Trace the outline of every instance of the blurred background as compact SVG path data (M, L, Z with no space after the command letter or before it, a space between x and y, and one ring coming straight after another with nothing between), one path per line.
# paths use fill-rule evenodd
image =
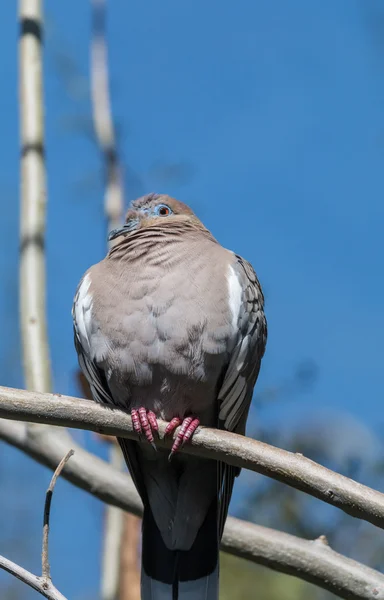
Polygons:
M107 34L110 86L119 160L123 166L125 203L150 191L167 193L189 204L220 242L252 262L265 289L269 339L248 425L248 435L304 455L384 492L383 432L384 288L383 266L384 172L384 5L381 0L255 0L231 1L117 0L108 3ZM48 319L55 392L80 396L70 314L73 295L82 273L105 255L107 228L103 205L107 170L94 129L90 89L91 2L86 0L46 1L44 66L48 184ZM2 213L0 224L0 384L23 388L18 318L18 256L19 170L17 12L14 2L1 2L0 188ZM381 531L301 493L253 473L243 472L235 488L230 514L312 539L324 533L334 549L381 570L384 566L384 540ZM92 497L62 480L57 485L52 511L51 564L55 585L71 600L99 600L105 507ZM51 473L18 451L0 442L0 553L38 573L44 495ZM224 555L222 563L222 600L326 600L333 596L299 580ZM1 600L31 600L39 595L0 571ZM76 431L72 435L89 450L107 458L110 446L92 434ZM116 600L137 600L130 591Z

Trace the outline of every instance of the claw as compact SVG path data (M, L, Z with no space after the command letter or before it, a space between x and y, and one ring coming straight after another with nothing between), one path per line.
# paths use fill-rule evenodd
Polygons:
M199 419L191 417L186 417L182 422L181 427L174 441L168 460L170 461L175 453L187 442L191 439L193 435L200 423ZM166 434L169 427L172 432L180 423L180 419L175 418L167 425ZM173 421L178 421L177 424L173 425Z
M132 409L131 411L131 415L134 431L140 435L141 435L142 432L141 425L139 417L139 414L137 409Z
M154 441L154 437L152 431L158 432L158 426L156 416L152 411L148 411L143 406L138 409L131 409L131 415L134 431L140 435L144 434L146 439L151 445L157 451Z
M174 417L168 424L165 430L165 435L167 435L174 432L173 431L182 423L182 420L180 418L176 417Z
M139 417L142 429L147 440L150 444L154 444L154 439L151 428L148 418L146 409L143 407L139 409L138 414L139 412Z
M184 444L190 440L200 423L199 419L193 419L192 421L187 428L185 432L184 437L182 441L182 444Z
M148 420L152 430L157 432L157 434L159 430L156 416L154 412L150 411L148 411L147 414Z

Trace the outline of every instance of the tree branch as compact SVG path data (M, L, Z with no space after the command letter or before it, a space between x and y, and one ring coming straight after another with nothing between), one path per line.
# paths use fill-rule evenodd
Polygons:
M20 79L19 89L20 99L21 161L21 207L20 230L20 308L24 369L27 388L39 391L51 391L50 361L47 334L45 300L45 260L46 182L44 144L43 94L42 73L42 43L43 29L41 0L20 0L19 5L20 34L19 51Z
M92 29L90 49L90 67L92 114L97 143L102 155L106 177L104 197L104 210L109 232L121 225L124 209L123 172L116 141L115 128L110 97L108 51L106 30L107 10L107 0L91 0L91 9ZM120 573L120 551L123 543L124 515L115 507L106 505L101 576L101 600L114 600L118 596ZM116 466L123 463L120 449L113 438L113 444L110 450L110 463Z
M141 531L141 519L134 515L124 512L122 543L120 557L120 562L119 600L140 600L140 561L138 552L140 547Z
M104 205L109 227L113 229L120 225L124 208L122 166L118 155L109 90L108 59L108 51L105 32L105 6L106 0L91 0L92 10L91 66L90 64L92 109L93 121L98 144L103 155L106 177L106 181Z
M315 540L305 540L292 535L242 521L232 517L227 520L223 541L226 551L281 572L298 577L325 589L342 598L356 600L363 598L373 600L384 599L384 575L351 559L345 557L332 550L323 536Z
M48 599L53 600L67 600L57 589L52 583L50 572L48 544L49 536L49 526L51 502L54 489L57 480L67 462L74 453L73 448L66 453L56 468L47 491L44 509L43 538L42 545L42 576L38 577L16 564L0 555L0 567L16 577Z
M91 0L92 24L90 67L92 110L93 121L97 143L102 155L106 177L104 197L104 210L107 221L108 232L116 228L121 224L124 208L122 168L117 147L109 87L108 51L106 31L106 0ZM106 505L101 576L101 600L114 600L118 596L120 572L120 551L122 546L123 526L124 515L114 506ZM123 463L120 449L112 438L113 444L110 449L110 462L115 466Z
M123 529L124 521L124 513L118 508L112 505L106 505L104 515L104 534L102 542L101 589L101 600L116 600L118 596L120 573L120 554L122 546ZM118 471L122 471L123 465L123 457L119 447L114 442L114 437L109 442L113 442L109 449L109 464Z
M51 582L48 582L41 577L35 575L13 562L0 555L0 568L8 572L39 593L50 600L67 600L55 587Z
M384 494L370 488L332 471L312 461L300 454L292 453L246 437L227 432L201 427L193 437L191 443L182 448L182 452L223 461L229 464L261 473L307 493L339 508L349 514L372 523L384 529ZM41 394L17 389L0 387L0 417L90 430L120 437L139 439L133 429L130 415L119 410L106 407L90 401L59 395ZM159 421L160 438L156 443L161 447L171 448L172 439L163 439L166 423Z
M47 581L51 581L49 558L49 540L50 518L51 503L54 489L57 479L60 475L65 465L74 453L74 449L70 449L59 463L52 477L50 484L46 493L46 497L44 511L43 536L42 547L42 578Z
M138 516L142 515L142 504L131 478L124 473L117 471L110 464L85 450L75 443L73 439L65 429L46 427L37 427L27 424L8 421L0 418L0 439L14 446L50 469L54 469L64 454L71 448L75 449L75 454L64 470L62 477L78 487L90 493L103 502L114 505Z
M377 572L361 564L336 553L327 546L323 546L320 539L316 541L309 541L277 531L228 517L221 546L223 551L291 575L304 579L341 597L356 600L384 600L384 576ZM106 462L87 452L75 444L65 429L55 429L48 427L30 427L26 424L13 422L0 419L0 438L16 447L46 466L54 469L61 457L70 448L75 448L75 454L62 473L62 477L103 501L119 507L138 516L142 514L142 504L130 477L118 471ZM0 408L4 392L0 387Z

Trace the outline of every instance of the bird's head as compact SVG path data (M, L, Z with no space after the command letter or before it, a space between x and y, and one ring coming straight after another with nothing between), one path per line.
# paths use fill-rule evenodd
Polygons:
M185 204L177 200L166 195L152 193L133 201L126 215L125 223L120 227L110 232L109 237L109 241L113 240L121 236L127 236L140 229L149 227L158 224L165 219L168 221L192 220L200 223L190 208Z

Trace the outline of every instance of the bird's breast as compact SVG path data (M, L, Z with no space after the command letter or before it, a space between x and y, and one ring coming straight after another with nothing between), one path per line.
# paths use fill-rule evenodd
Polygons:
M131 398L147 396L152 403L167 407L174 412L172 406L181 396L186 404L195 403L200 400L204 405L217 391L217 385L227 361L235 337L228 284L228 266L223 263L222 256L215 256L211 262L203 252L190 251L172 260L166 260L157 255L151 260L147 259L142 265L126 265L124 275L120 274L118 281L110 278L108 290L104 289L104 297L107 301L107 306L100 301L95 302L95 319L101 322L100 328L109 348L108 356L103 367L118 395L129 389ZM103 315L103 319L98 319L97 310Z

